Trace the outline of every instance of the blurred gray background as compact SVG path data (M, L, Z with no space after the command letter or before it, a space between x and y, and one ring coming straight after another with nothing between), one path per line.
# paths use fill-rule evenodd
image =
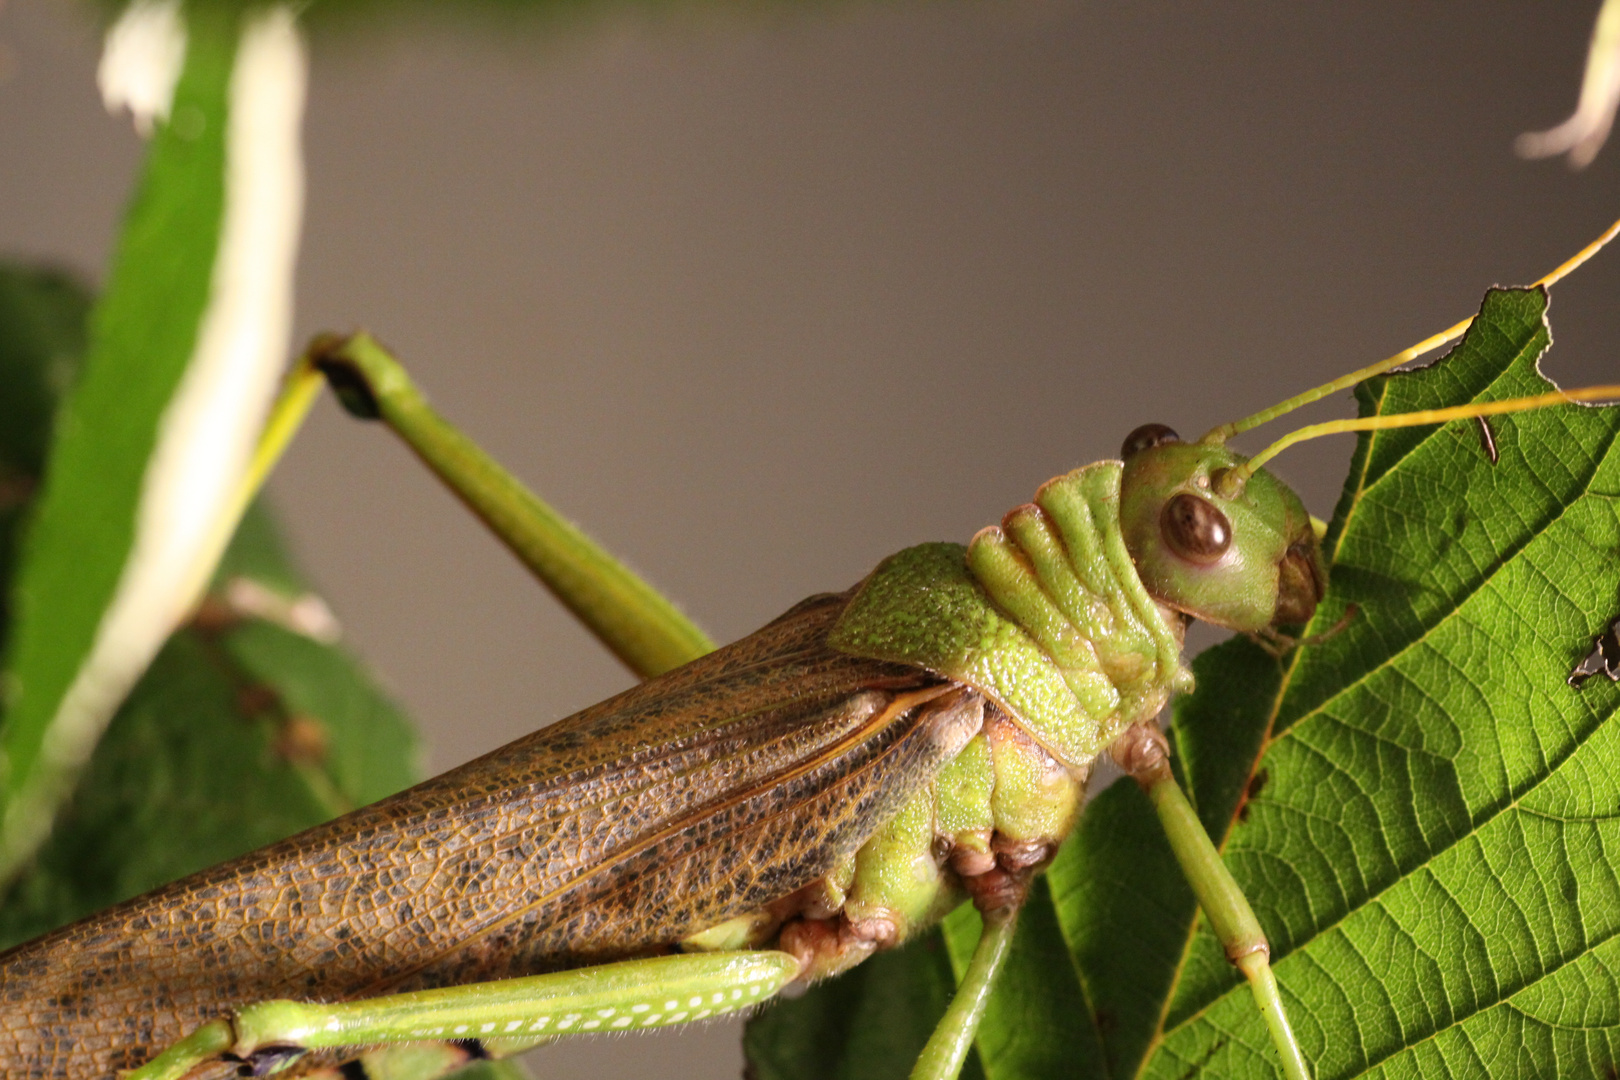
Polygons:
M400 351L438 404L548 497L674 596L721 641L747 633L808 593L851 585L888 552L923 539L966 539L1059 471L1115 453L1131 427L1158 419L1190 436L1397 350L1475 310L1485 286L1534 280L1620 216L1620 144L1584 173L1511 155L1514 134L1560 122L1573 106L1596 2L1119 5L1052 0L844 3L612 8L559 23L422 17L385 30L363 19L316 35L307 130L310 191L299 287L299 334L367 325ZM387 436L323 406L272 485L288 531L358 648L421 722L436 772L620 690L630 681ZM0 256L46 259L98 281L140 149L127 120L105 116L92 82L99 38L85 10L46 0L0 0ZM537 1075L732 1077L741 1067L734 1024L692 1034L595 1042L538 1054ZM1555 291L1550 373L1570 384L1620 373L1620 253L1611 253ZM1348 438L1293 451L1278 464L1319 514L1330 514L1350 447ZM1349 413L1347 394L1310 418Z

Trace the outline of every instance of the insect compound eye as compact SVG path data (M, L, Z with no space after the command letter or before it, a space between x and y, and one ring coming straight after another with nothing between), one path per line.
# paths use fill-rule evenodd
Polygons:
M1205 499L1183 492L1170 499L1165 505L1161 515L1161 527L1165 541L1176 554L1192 562L1206 564L1215 562L1229 549L1232 536L1231 525L1223 512Z
M1180 435L1165 424L1150 423L1141 426L1131 432L1124 441L1120 454L1121 460L1127 460L1140 451L1169 443L1180 442Z

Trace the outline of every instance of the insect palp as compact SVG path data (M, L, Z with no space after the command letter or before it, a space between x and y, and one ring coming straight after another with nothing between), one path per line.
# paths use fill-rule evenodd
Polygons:
M1272 656L1279 659L1296 648L1321 644L1338 635L1359 615L1359 606L1351 603L1337 622L1327 630L1320 633L1298 637L1279 631L1273 626L1264 627L1247 635L1253 641ZM1309 621L1307 617L1288 620L1295 622Z

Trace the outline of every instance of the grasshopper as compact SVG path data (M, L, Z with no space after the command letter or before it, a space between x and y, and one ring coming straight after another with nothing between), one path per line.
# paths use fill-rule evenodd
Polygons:
M1287 1077L1309 1076L1269 965L1267 939L1172 776L1153 718L1191 680L1180 656L1185 621L1198 617L1288 650L1328 589L1319 528L1296 495L1261 466L1285 446L1317 434L1421 425L1620 396L1615 385L1309 427L1248 459L1225 447L1229 437L1459 336L1468 321L1394 357L1187 443L1161 424L1144 425L1127 436L1120 457L1063 474L968 545L929 544L898 553L848 592L812 597L753 635L717 651L667 603L521 487L432 412L389 353L367 335L316 340L295 379L327 378L353 413L386 420L613 650L649 682L418 787L0 954L0 1051L11 1074L41 1077L295 1075L395 1064L384 1044L417 1045L441 1064L507 1052L565 1034L664 1027L752 1007L787 985L835 975L971 900L986 928L957 997L913 1075L950 1078L961 1068L1029 883L1074 826L1091 763L1106 752L1146 790L1225 953L1250 981ZM1555 282L1620 229L1616 228L1542 282Z

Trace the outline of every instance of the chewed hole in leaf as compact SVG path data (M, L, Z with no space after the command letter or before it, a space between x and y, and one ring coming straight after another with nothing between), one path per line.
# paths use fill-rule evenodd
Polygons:
M1598 636L1594 637L1591 650L1571 672L1567 680L1570 686L1579 689L1588 679L1601 673L1614 682L1620 682L1620 616L1616 616Z

